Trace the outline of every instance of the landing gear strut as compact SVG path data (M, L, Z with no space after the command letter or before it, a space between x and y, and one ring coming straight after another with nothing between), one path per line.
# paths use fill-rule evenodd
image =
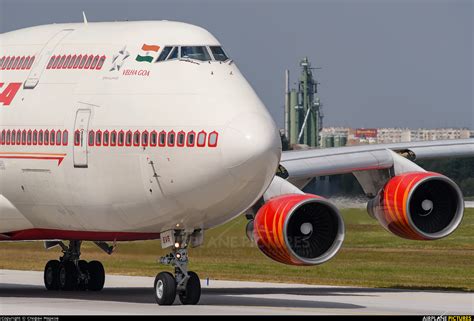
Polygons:
M105 273L103 265L98 261L87 262L84 260L80 260L80 249L82 241L70 241L68 247L61 242L54 243L62 247L63 256L58 260L50 260L46 265L44 271L44 283L47 290L63 290L67 291L76 290L82 290L99 291L103 289L105 278Z
M201 295L201 289L200 280L197 274L187 269L188 261L188 255L187 251L190 235L186 235L179 231L176 231L175 239L176 241L171 253L165 256L160 258L160 263L173 266L175 271L175 276L168 272L161 272L156 276L154 284L156 302L160 305L172 305L175 300L177 293L182 304L187 305L194 305L198 303Z

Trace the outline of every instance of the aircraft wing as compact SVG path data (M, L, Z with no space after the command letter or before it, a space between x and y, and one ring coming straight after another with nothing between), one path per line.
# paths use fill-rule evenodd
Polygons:
M391 168L394 164L394 157L392 151L405 157L411 160L432 159L452 157L474 157L474 139L430 141L384 144L364 145L334 148L284 151L281 158L281 163L280 171L283 171L283 176L290 181L297 181L319 176L334 175L362 171Z

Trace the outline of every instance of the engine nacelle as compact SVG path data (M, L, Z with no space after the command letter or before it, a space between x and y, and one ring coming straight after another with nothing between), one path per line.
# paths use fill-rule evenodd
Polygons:
M324 198L309 194L287 194L272 198L259 209L253 222L253 237L260 250L273 260L290 265L311 265L320 264L332 258L341 247L345 235L344 223L339 212L336 207Z
M418 240L433 240L442 238L453 232L459 225L463 217L464 203L462 194L458 186L450 179L440 174L431 172L410 172L396 176L389 180L379 193L377 197L370 201L367 208L370 215L377 219L384 228L396 235L407 239Z

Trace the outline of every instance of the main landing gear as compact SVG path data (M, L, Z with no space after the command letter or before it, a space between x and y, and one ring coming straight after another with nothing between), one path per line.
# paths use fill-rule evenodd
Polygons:
M105 281L105 271L101 262L97 261L92 261L88 262L84 260L80 260L80 249L82 241L70 241L68 247L61 242L55 242L45 243L47 247L59 245L62 249L63 255L59 260L50 260L46 265L44 271L44 283L47 290L63 290L65 291L80 290L101 291ZM102 244L97 244L101 247Z
M179 231L177 231L175 237L175 243L171 253L165 256L160 258L160 263L174 266L175 275L168 272L161 272L156 276L154 284L156 302L160 305L172 305L175 300L177 293L182 304L187 305L194 305L198 303L201 295L201 289L200 280L197 274L187 269L188 259L187 249L190 237L190 235L184 235Z

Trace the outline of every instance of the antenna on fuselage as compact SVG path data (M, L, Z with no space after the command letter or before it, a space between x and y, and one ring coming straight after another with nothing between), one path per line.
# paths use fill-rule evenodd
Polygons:
M84 11L82 12L83 16L84 24L86 24L86 26L88 22L87 19L85 12Z

